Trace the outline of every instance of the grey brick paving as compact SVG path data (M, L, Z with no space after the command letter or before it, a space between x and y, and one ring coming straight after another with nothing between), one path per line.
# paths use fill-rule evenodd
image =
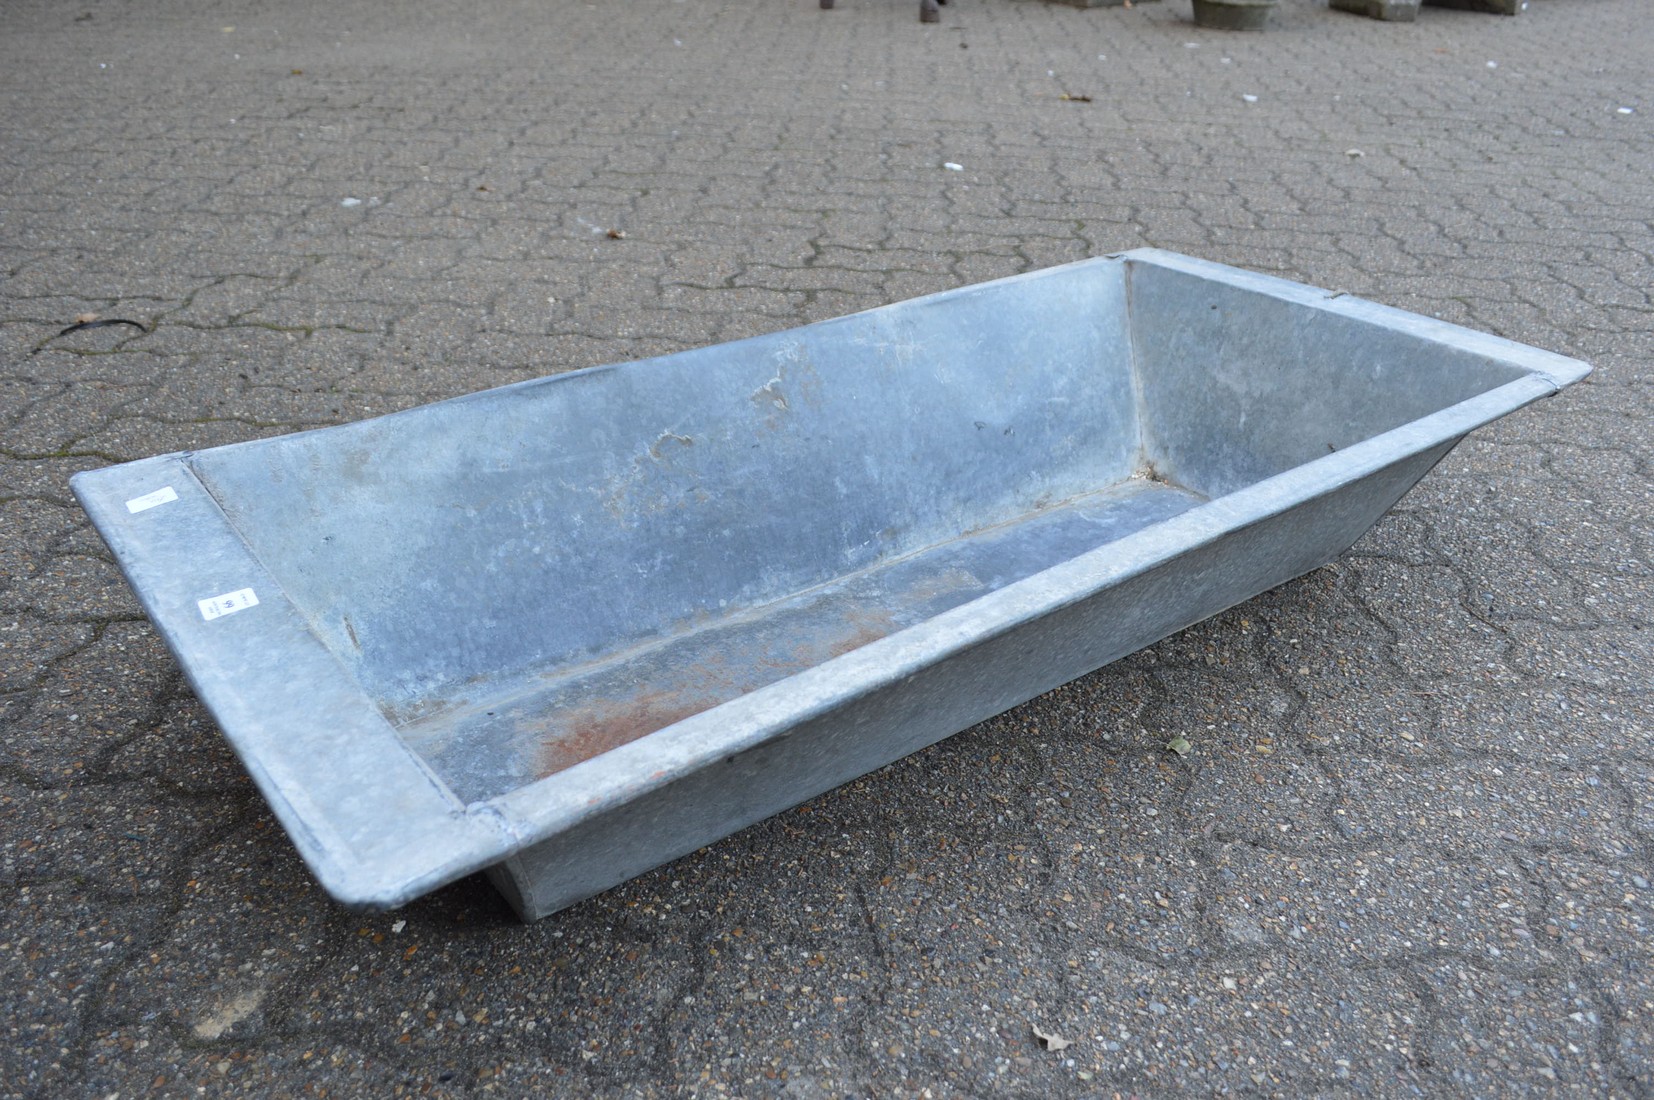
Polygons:
M1654 22L1645 0L1536 0L1516 19L1427 7L1414 24L1383 24L1285 0L1269 32L1249 37L1194 29L1184 0L1092 11L1018 0L955 0L926 28L906 0L720 0L220 3L11 0L0 22L0 1094L26 1096L471 1094L661 1096L1654 1095L1654 789L1650 364L1654 357ZM1345 559L963 735L535 926L519 927L480 879L464 881L393 915L343 912L318 892L158 641L65 488L80 468L354 419L508 381L760 333L931 291L1147 243L1345 290L1594 361L1592 380L1467 442ZM53 335L82 311L153 325ZM1033 1024L1074 1041L1060 1054L1038 1048ZM1159 748L1180 733L1196 746L1183 760Z

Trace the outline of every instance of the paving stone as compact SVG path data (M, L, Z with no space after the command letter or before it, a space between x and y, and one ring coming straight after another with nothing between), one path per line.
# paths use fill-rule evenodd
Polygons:
M16 0L0 37L0 1010L0 1095L566 1095L570 1096L1647 1095L1654 1090L1654 959L1649 958L1654 532L1647 425L1654 406L1648 18L1643 0L1537 0L1517 19L1431 7L1398 26L1284 0L1260 36L1201 32L1175 3L1113 7L951 0L939 25L920 25L909 2L614 5L569 0L463 11L430 4L63 5ZM1594 361L1592 379L1470 438L1343 559L978 727L528 928L475 876L389 914L350 913L326 900L151 628L66 487L79 469L335 424L518 380L769 332L934 291L1148 244L1346 291ZM85 312L149 325L59 332Z

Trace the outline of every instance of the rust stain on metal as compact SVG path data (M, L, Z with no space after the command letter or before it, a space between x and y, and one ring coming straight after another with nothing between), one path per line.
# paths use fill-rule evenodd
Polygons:
M862 628L852 635L831 646L827 651L829 656L836 657L852 651L888 635L888 630L879 630L872 628Z
M890 613L882 608L871 608L852 612L845 618L849 632L840 638L830 642L820 650L824 658L837 657L852 651L895 632L900 627Z
M757 662L761 667L780 670L787 675L809 668L878 640L900 629L900 624L884 608L854 609L845 615L841 631L835 636L809 638L799 642L783 657L773 655Z
M535 756L534 772L541 779L631 742L735 698L883 638L901 627L886 610L874 608L852 612L840 623L841 630L830 636L811 638L784 652L707 654L704 664L694 670L695 682L690 687L647 689L626 697L595 699L547 717Z
M722 699L702 695L686 696L682 693L661 690L645 692L629 699L592 701L576 711L559 716L558 733L540 745L536 771L543 778L673 724L718 704Z

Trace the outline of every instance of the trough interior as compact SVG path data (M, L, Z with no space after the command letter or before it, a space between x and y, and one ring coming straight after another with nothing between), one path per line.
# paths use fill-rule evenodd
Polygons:
M319 637L432 769L467 801L495 796L858 647L1195 506L1508 381L1520 372L1396 331L1154 264L1104 261L1046 271L734 344L503 388L362 423L195 454L195 472Z

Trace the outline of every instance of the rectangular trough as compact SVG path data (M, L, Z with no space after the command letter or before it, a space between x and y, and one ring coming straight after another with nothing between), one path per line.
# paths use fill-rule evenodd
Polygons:
M541 917L901 757L1329 561L1349 546L1467 432L1586 375L1577 361L1360 300L1168 253L1144 249L952 291L756 339L513 385L350 425L135 462L76 475L72 485L165 640L323 886L347 904L390 907L484 867L525 918Z

